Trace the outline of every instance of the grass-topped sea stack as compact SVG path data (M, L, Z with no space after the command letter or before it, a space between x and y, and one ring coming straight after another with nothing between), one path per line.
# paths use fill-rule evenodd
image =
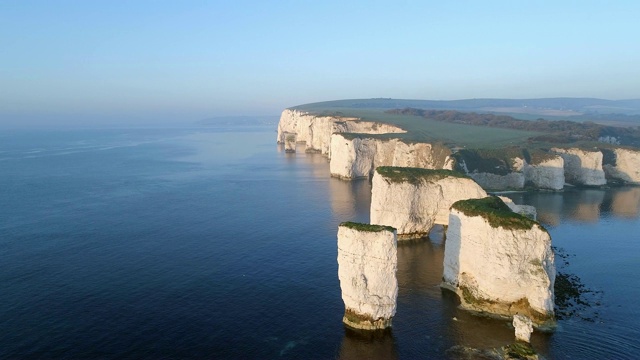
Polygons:
M387 226L382 226L349 222L341 223L338 229L338 272L345 309L343 321L347 326L358 329L371 330L384 329L391 326L392 319L396 312L396 304L398 289L396 274L397 270L397 242L395 229Z
M554 324L554 283L556 273L550 235L540 224L524 216L515 213L497 197L491 197L458 201L451 206L445 249L443 287L456 291L460 297L462 307L473 311L500 316L509 317L519 313L532 319L534 326L541 328L551 328Z
M450 205L459 200L473 198L481 198L487 196L486 192L472 179L458 172L447 170L433 170L418 168L390 167L377 167L372 182L371 223L392 226L397 229L399 239L417 238L428 235L434 224L447 225Z

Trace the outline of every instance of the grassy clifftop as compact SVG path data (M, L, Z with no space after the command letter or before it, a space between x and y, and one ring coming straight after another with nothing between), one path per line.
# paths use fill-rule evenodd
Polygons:
M388 231L392 232L397 230L391 226L387 226L370 224L351 222L342 222L339 226L348 228L359 231L370 232L377 232Z
M298 105L293 108L319 115L359 118L363 120L389 123L403 128L407 133L393 135L406 140L422 142L441 142L452 148L497 149L512 146L532 148L546 148L561 145L582 146L607 145L596 142L600 136L611 136L624 139L622 145L640 146L640 129L635 129L640 123L640 100L613 101L609 100L584 98L510 99L473 99L448 101L389 99L379 98L375 99L351 99Z
M514 212L500 199L494 196L490 196L480 199L471 199L458 201L452 205L452 209L458 210L467 216L472 217L480 216L487 220L492 227L500 227L512 230L528 230L540 224L524 216Z
M459 172L448 170L435 170L419 168L383 166L377 168L376 172L391 182L408 182L414 184L420 183L422 180L435 181L449 177L462 178L471 178Z

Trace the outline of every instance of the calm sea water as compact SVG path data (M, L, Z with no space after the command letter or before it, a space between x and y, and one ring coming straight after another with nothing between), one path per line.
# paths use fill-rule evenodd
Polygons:
M177 129L133 129L42 131L7 131L0 133L0 358L283 358L443 358L445 350L457 344L479 347L499 346L512 342L513 332L506 322L475 317L457 309L455 297L440 290L444 244L440 227L428 240L399 245L399 308L392 332L368 338L344 330L341 321L343 310L337 273L336 231L340 221L369 221L370 186L367 181L348 182L330 178L326 158L306 153L286 154L276 145L274 126ZM640 312L636 304L640 294L640 187L609 190L586 190L561 193L511 194L516 202L535 205L555 244L570 255L565 270L579 276L587 287L596 291L597 306L583 310L596 321L587 321L578 317L561 321L555 334L533 334L533 346L550 358L636 358L640 351Z

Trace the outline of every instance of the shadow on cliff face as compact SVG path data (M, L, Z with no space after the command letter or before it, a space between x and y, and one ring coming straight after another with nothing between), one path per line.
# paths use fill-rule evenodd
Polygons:
M398 359L397 346L391 329L372 331L361 331L344 327L345 332L339 354L339 359L347 360L352 359L378 359L382 360L391 359Z

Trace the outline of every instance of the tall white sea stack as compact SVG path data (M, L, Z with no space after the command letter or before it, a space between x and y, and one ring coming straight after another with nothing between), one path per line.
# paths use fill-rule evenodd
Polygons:
M462 307L470 310L499 316L510 317L518 313L531 318L535 327L546 328L554 325L554 283L556 274L550 235L540 224L524 216L514 213L498 197L487 197L483 199L473 199L456 202L451 208L445 248L443 286L458 293Z
M458 200L474 198L482 198L487 196L486 192L472 179L460 173L448 170L433 170L417 168L389 167L378 167L374 174L372 182L371 223L389 226L396 228L400 239L418 238L427 235L435 224L447 225L449 220L449 207Z
M347 326L358 329L372 330L383 329L391 326L392 319L396 312L396 304L398 291L397 274L397 244L396 231L392 227L346 222L341 224L338 229L338 272L345 309L343 321Z

